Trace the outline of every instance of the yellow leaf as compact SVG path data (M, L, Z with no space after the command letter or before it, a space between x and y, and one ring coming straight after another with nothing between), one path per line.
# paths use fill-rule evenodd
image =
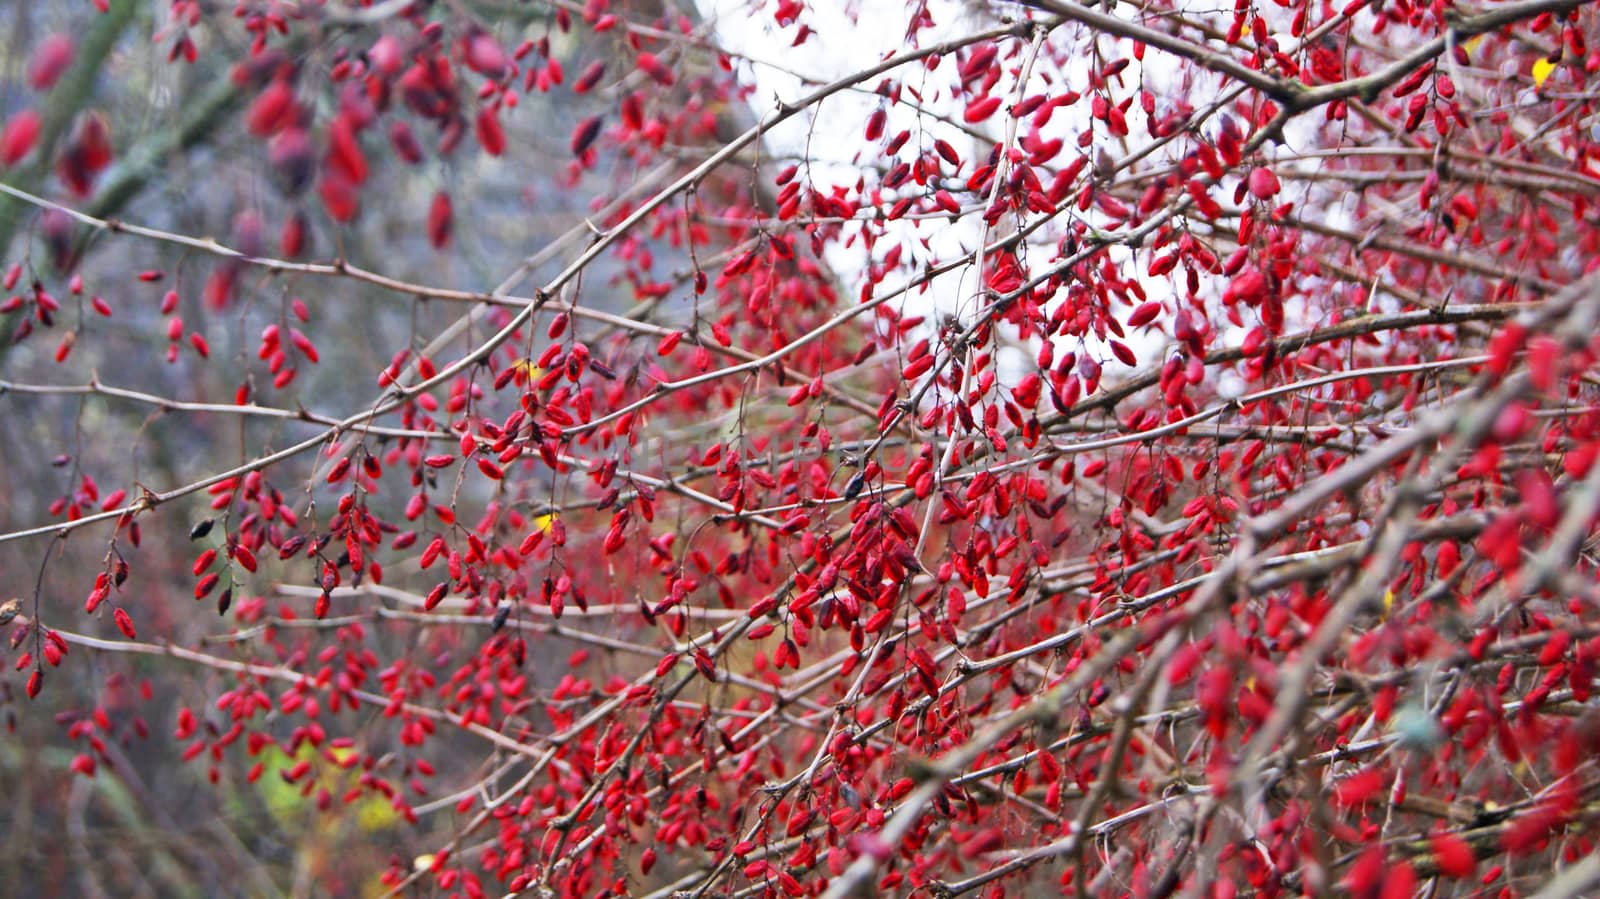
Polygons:
M376 796L370 796L360 801L356 808L356 821L363 831L370 832L387 829L395 825L401 819L390 803Z
M1383 599L1382 617L1386 619L1392 610L1396 598L1393 590L1386 590Z
M1532 77L1536 86L1542 86L1552 72L1556 69L1556 65L1547 59L1542 57L1533 64L1532 71Z

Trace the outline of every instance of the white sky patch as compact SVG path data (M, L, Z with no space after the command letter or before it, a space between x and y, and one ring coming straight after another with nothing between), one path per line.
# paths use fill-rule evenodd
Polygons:
M779 101L793 101L825 84L879 63L890 54L906 50L906 9L895 3L866 3L847 9L845 3L810 3L797 24L779 28L764 5L754 17L748 0L700 0L716 23L720 42L757 63L742 65L740 76L756 87L750 99L759 115ZM886 138L910 128L913 136L898 156L908 160L938 137L952 142L966 161L961 174L971 174L973 158L988 152L993 140L981 147L965 133L873 93L880 79L832 95L818 106L776 127L764 137L767 152L779 157L802 159L800 176L824 195L835 186L851 188L863 177L862 166L885 162L872 156L881 146L867 143L862 136L868 119L878 108L887 112ZM926 262L970 255L978 245L981 221L967 215L959 221L889 222L873 256L879 261L895 241L905 245L901 262L908 272ZM946 59L934 73L918 62L886 74L922 94L926 106L959 119L961 107L945 86L952 77L953 63ZM928 310L955 311L963 294L970 298L978 286L970 271L938 279L926 294L912 295L913 311L926 303ZM830 243L825 250L827 263L858 293L869 263L861 241ZM922 31L921 40L931 42L969 33L974 24L961 14L959 3L934 0L930 9L939 26ZM798 48L790 46L801 24L815 32ZM1000 115L979 126L998 140ZM893 289L897 282L888 278L879 290Z
M963 214L955 223L944 217L871 224L882 232L870 261L859 237L827 244L824 259L853 295L859 294L869 266L897 243L903 247L900 268L876 287L880 295L912 281L927 264L972 256L986 236L991 242L1000 235L983 225L981 211L988 201L965 190L965 181L1004 137L1011 102L1040 92L1054 98L1072 90L1084 95L1078 102L1057 109L1036 137L1064 141L1059 155L1034 171L1043 183L1083 153L1077 138L1093 128L1088 154L1109 153L1113 163L1148 147L1153 140L1138 95L1142 86L1155 97L1157 117L1180 97L1199 112L1216 99L1220 78L1153 49L1110 80L1111 103L1134 97L1126 112L1129 135L1113 139L1092 115L1089 91L1096 68L1130 53L1131 43L1067 24L1050 33L1048 50L1036 58L1025 91L1016 92L1016 72L1027 56L1026 41L1010 39L1000 42L1002 77L990 93L1003 98L1001 112L969 128L981 138L945 121L960 122L969 96L954 94L958 61L950 56L931 72L920 61L893 70L883 77L901 82L904 102L895 104L873 92L883 78L840 92L765 136L764 152L779 161L762 170L766 178L796 160L805 183L825 195L838 185L851 193L864 176L870 190L882 174L868 169L894 163L882 157L882 144L906 128L912 135L895 158L912 161L940 138L952 144L964 160L961 170L944 185L963 203ZM755 88L749 99L758 115L767 113L777 101L794 101L822 85L875 64L906 47L906 8L898 3L807 2L797 22L780 27L772 20L773 4L743 0L698 0L725 47L743 56L738 75ZM908 296L905 313L929 317L928 337L941 314L966 316L976 309L980 286L974 266L966 265ZM1149 299L1165 302L1170 313L1182 302L1183 268L1156 279L1143 274L1153 251L1113 245L1108 254L1123 276L1137 281ZM930 0L929 11L936 25L918 32L918 45L960 37L996 23L990 11L980 7L975 18L956 0ZM1056 222L1031 236L1024 251L1028 269L1036 273L1053 264L1056 244L1075 220L1103 227L1099 211L1078 212L1071 194ZM1137 329L1124 338L1144 368L1161 362L1173 342L1158 329ZM1130 371L1091 336L1082 346L1076 338L1057 339L1057 353L1080 350L1103 362L1108 384ZM1029 351L1001 354L999 372L1002 384L1011 384L1034 365ZM873 145L863 139L866 120L880 107L888 114L883 140ZM1253 321L1237 329L1214 313L1219 345L1237 344ZM1291 148L1316 144L1315 123L1292 123ZM1179 160L1165 146L1135 167L1145 172ZM1210 192L1223 205L1231 205L1236 179L1228 178ZM1202 278L1202 291L1212 309L1222 284L1210 276ZM898 191L884 191L885 205L920 186L910 180ZM1019 139L1034 130L1030 115L1016 122ZM801 25L814 32L800 47L791 46ZM1139 10L1123 3L1117 14L1136 20ZM1299 208L1315 198L1297 197ZM1123 319L1129 310L1113 309Z

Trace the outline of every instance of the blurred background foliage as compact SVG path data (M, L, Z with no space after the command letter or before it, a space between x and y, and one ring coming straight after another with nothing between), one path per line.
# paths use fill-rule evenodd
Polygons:
M488 292L524 259L525 284L540 283L582 248L606 202L660 184L704 156L691 135L673 135L653 169L602 156L588 169L574 166L568 138L577 122L614 104L603 92L526 91L505 122L508 152L493 158L471 144L408 166L386 147L369 154L371 173L355 220L338 224L243 122L256 88L235 75L253 40L227 4L204 3L199 27L179 29L166 2L112 0L103 14L90 2L28 3L0 2L0 109L8 118L31 107L43 122L36 149L0 181L92 215L221 242L249 253L281 256L280 230L297 215L310 225L304 259L343 260L403 281ZM232 746L180 762L191 741L171 739L182 709L191 709L213 742L229 727L215 700L236 684L229 674L154 656L72 652L35 703L22 698L27 671L0 673L0 834L0 895L154 896L382 895L376 873L418 865L408 848L447 840L456 797L435 795L378 709L349 711L339 730L413 789L404 798L421 816L413 831L382 795L354 787L359 770L349 749ZM0 316L0 382L76 386L93 382L185 402L228 403L242 387L266 404L343 416L373 402L376 375L399 349L416 350L462 316L463 305L424 301L343 278L318 278L233 266L211 254L76 226L63 215L0 196L0 248L21 270L19 292L36 282L63 304L47 328L25 309ZM19 393L0 390L0 531L59 520L63 501L94 511L112 490L166 489L313 434L310 423L178 413L100 395ZM192 544L182 530L212 514L198 498L144 528L139 546L119 545L134 571L121 600L136 612L143 638L233 658L306 651L299 635L279 640L271 627L243 629L190 600ZM0 544L0 593L29 600L37 579L47 624L114 637L110 615L82 616L83 597L108 559L104 528L63 540ZM594 32L554 28L556 4L469 2L436 11L480 22L505 48L540 40L571 76L613 50ZM293 31L298 96L321 122L341 101L329 68L404 24L330 25ZM278 391L256 352L262 328L277 322L314 336L320 361L300 364L293 383ZM606 257L584 274L584 305L621 312L640 302L637 257L628 267ZM375 623L362 637L382 658L444 651L456 639L402 622ZM108 130L114 158L88 185L74 184L55 163L86 126ZM45 42L65 35L73 47L71 66L46 92L29 86L29 68ZM442 780L453 786L485 779L480 742L443 735L430 743L430 756L475 760ZM684 78L683 109L715 125L699 141L743 124L740 111L701 93ZM162 300L177 290L180 315L209 341L209 360L182 343L170 361ZM264 594L251 615L268 620L279 605L272 583L315 578L273 560L242 592ZM453 234L444 249L430 243L426 224L433 197L443 190L453 198ZM532 676L547 685L569 669L556 663L576 646L557 638L544 643ZM288 495L303 494L312 459L300 459L268 475ZM659 271L683 267L670 235L644 238ZM669 21L657 0L612 5L633 22ZM291 745L300 732L271 713L252 724ZM93 778L79 775L89 740L99 740L104 759ZM399 518L395 496L374 496L379 516ZM455 340L464 349L486 324L480 314ZM702 199L738 188L712 181L701 188ZM428 123L411 122L420 141L438 142ZM687 52L682 71L716 62ZM109 318L88 307L92 295L110 304ZM311 769L291 784L285 778L302 761ZM82 296L69 291L70 276L82 277Z

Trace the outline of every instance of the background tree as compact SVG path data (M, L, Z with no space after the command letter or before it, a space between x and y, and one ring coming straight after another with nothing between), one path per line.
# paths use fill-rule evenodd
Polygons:
M1136 3L674 4L665 0L172 4L13 4L0 135L0 242L7 250L0 387L5 603L4 881L22 892L98 895L1004 895L1583 895L1600 885L1595 535L1600 503L1595 176L1595 9L1579 0L1442 3Z

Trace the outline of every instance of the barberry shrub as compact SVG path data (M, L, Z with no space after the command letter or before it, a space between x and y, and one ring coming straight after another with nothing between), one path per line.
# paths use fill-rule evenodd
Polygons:
M80 0L18 6L0 130L0 416L0 621L6 637L0 789L8 884L35 894L561 895L1579 896L1600 890L1597 520L1600 510L1600 173L1596 4L1575 0L1174 3L539 0L535 2Z

